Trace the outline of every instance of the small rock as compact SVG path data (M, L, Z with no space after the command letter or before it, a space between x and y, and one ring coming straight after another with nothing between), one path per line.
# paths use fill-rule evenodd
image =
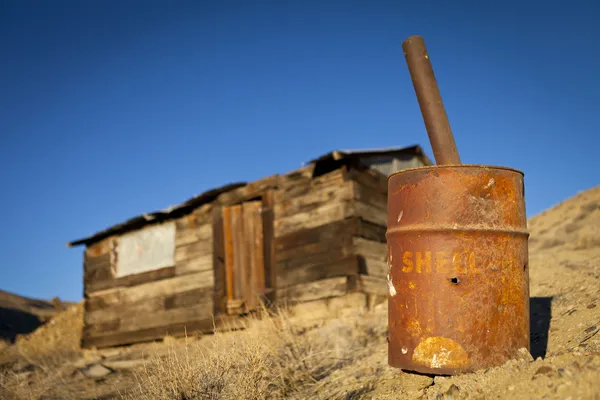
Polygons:
M588 328L583 332L587 333L590 333L596 330L596 326L594 325Z
M517 359L523 361L528 361L533 362L534 360L533 356L530 353L526 348L520 348L517 353Z
M589 309L592 309L596 307L596 304L592 303L586 306L588 307L585 308Z
M540 366L535 373L535 375L545 374L549 374L554 372L553 368L548 366Z
M442 385L446 382L447 382L449 378L445 376L435 376L433 380L435 385L437 386L441 386Z
M101 357L106 358L110 358L118 356L122 354L122 351L119 349L101 349L103 350L99 351Z
M425 388L432 385L434 381L431 377L423 375L408 373L401 373L401 384L406 390L411 391L417 391Z
M144 364L145 360L143 359L136 360L132 360L112 361L106 361L101 364L108 368L113 370L132 369L140 365ZM374 370L370 369L371 372L365 373L365 375L373 374Z
M444 393L447 395L453 396L454 395L458 395L458 394L460 390L458 386L454 384L452 384L448 390Z
M90 365L89 361L84 358L80 358L76 360L72 362L71 361L71 365L76 368L79 369L85 368L89 363Z
M93 364L86 368L82 371L84 375L86 377L95 379L104 377L108 375L113 372L112 370L106 367L101 364Z
M515 386L510 385L509 387L508 385L508 390L510 391L514 391L515 390Z

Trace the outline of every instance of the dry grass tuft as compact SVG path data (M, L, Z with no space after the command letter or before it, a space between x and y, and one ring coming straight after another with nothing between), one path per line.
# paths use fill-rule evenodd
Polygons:
M373 330L372 319L365 315L346 319L331 319L310 327L304 326L299 322L293 322L285 310L281 310L260 320L250 319L245 330L241 332L220 333L202 338L198 343L173 344L167 357L151 359L143 373L137 375L139 387L130 395L136 399L177 399L181 400L202 399L276 399L315 398L322 388L320 383L335 371L365 355L367 346L385 341L385 324L376 324L380 330Z

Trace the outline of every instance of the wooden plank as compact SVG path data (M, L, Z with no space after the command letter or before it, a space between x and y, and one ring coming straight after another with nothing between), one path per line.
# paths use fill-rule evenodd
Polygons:
M260 201L256 203L255 202L254 211L251 216L253 220L254 230L253 239L254 237L254 260L252 274L253 287L256 304L253 308L255 308L258 303L257 295L262 299L265 289L265 274L264 251L264 238L263 219L261 214L262 206L262 202Z
M225 261L225 239L223 215L223 209L220 207L215 207L212 214L213 238L213 263L214 285L213 310L214 315L225 312L225 299L227 295L226 288L227 283Z
M311 260L316 258L320 260L322 259L326 261L328 257L343 257L353 253L354 248L350 235L343 235L330 239L308 244L279 251L275 254L275 262L288 268L299 265L303 265Z
M176 276L172 278L140 284L123 290L121 295L124 302L132 302L153 297L164 296L177 292L206 287L212 287L214 283L213 271L206 271L197 273L180 276Z
M91 335L84 333L82 340L82 347L87 348L93 347L102 348L146 342L163 339L167 334L176 337L188 336L198 332L202 332L206 333L213 332L213 325L218 329L225 327L239 325L241 319L238 317L219 316L214 318L207 318L194 320L163 326L137 330L130 332L118 332L107 334Z
M187 291L170 295L165 297L163 305L165 310L186 307L198 306L207 308L207 313L212 315L213 288L206 288L194 289Z
M234 261L233 240L233 236L231 222L231 207L223 207L223 222L224 238L226 281L225 287L226 289L226 300L228 301L233 300L233 265Z
M354 212L353 204L350 202L338 202L334 203L327 203L311 211L304 213L300 213L279 219L275 218L275 236L278 237L286 235L290 233L323 225L353 216Z
M182 275L190 273L207 271L213 269L213 256L212 252L205 255L194 257L190 259L179 262L175 267L175 275ZM211 242L212 245L212 239Z
M382 210L372 206L363 203L356 200L353 205L353 211L351 214L360 218L364 220L378 225L387 226L387 210Z
M360 202L375 208L378 210L384 210L387 214L387 193L382 193L373 189L373 188L364 185L364 184L357 182L351 182L353 187L354 193L354 198Z
M101 335L112 332L118 332L120 325L120 319L111 319L113 320L108 320L104 322L95 323L93 324L85 323L82 332L82 336L96 336Z
M95 315L96 312L101 311L108 313L110 317L121 316L123 312L132 309L138 309L145 312L155 311L163 308L162 303L171 296L179 296L180 293L195 293L194 291L205 293L212 296L213 288L211 285L207 285L203 280L212 275L212 271L205 272L207 273L190 275L183 277L191 280L182 285L178 277L170 280L164 281L162 287L158 287L158 282L149 289L140 293L139 287L123 288L116 290L106 291L100 295L95 295L86 299L85 303L86 315ZM93 321L97 321L111 319L100 316L99 312ZM198 298L199 303L207 303L203 296Z
M243 275L243 280L242 297L245 303L245 309L254 309L257 302L254 299L254 287L253 274L257 267L256 263L254 238L255 234L254 229L255 228L253 214L259 210L255 205L261 202L246 202L242 204L242 226L240 239L243 243L244 253L240 254L241 258L246 261L243 265L244 269L238 272Z
M100 290L110 288L115 286L115 282L113 276L110 266L107 266L103 268L98 268L90 272L84 273L84 293L87 294Z
M304 213L309 212L325 204L330 203L344 201L349 201L354 198L354 182L343 182L338 185L331 187L326 187L319 189L315 189L303 195L287 199L280 202L275 205L275 218L279 219L299 213Z
M292 249L306 245L333 240L345 235L347 236L358 235L359 231L358 227L359 221L357 218L347 218L349 219L340 220L311 228L297 231L278 237L274 241L274 248L277 253L284 252L288 249Z
M111 241L116 239L113 237L108 237L87 247L85 251L85 256L93 257L97 257L106 254L110 253L111 249L112 249L111 245Z
M212 288L203 288L175 293L165 296L159 296L146 299L131 303L125 303L106 309L101 309L86 313L85 320L87 325L103 324L117 319L120 321L119 330L129 330L135 324L131 321L148 321L154 319L154 322L144 322L147 324L155 324L151 326L156 326L161 325L160 316L171 310L192 308L196 309L199 316L201 314L207 317L212 315Z
M388 273L388 266L387 261L382 260L368 257L359 256L359 270L361 274L372 276L381 277L386 277Z
M111 264L110 253L105 253L98 256L92 256L85 254L84 257L84 272L88 273L98 269L102 269L106 268L110 269Z
M348 292L347 277L342 276L296 285L283 289L278 292L278 302L290 303L311 301L326 298L341 296Z
M387 177L381 173L377 171L372 169L368 169L352 168L345 175L345 179L354 181L375 191L385 194L387 194L388 188Z
M101 294L96 294L85 299L84 304L84 308L87 314L97 310L110 308L119 305L121 302L121 293L122 289L110 289L109 291L97 292Z
M268 189L277 187L281 178L279 175L274 175L252 182L244 186L222 194L217 199L218 203L227 206L238 204L243 202L257 199Z
M90 292L112 288L121 287L129 287L146 283L149 283L174 277L176 275L176 271L175 267L167 267L156 270L126 276L116 279L112 278L112 274L108 277L102 276L102 280L100 276L95 276L88 282L86 282L86 289Z
M358 271L358 260L356 256L349 256L338 260L334 260L320 264L308 264L300 268L295 268L279 271L278 278L278 286L281 288L286 288L293 285L318 281L324 279L342 276L350 276L357 275Z
M358 289L360 292L365 293L386 296L388 296L386 278L376 277L361 274L357 276Z
M195 320L209 318L212 311L212 304L210 308L198 306L159 311L148 314L146 313L137 313L120 319L120 332L131 332L155 327L166 326L174 324L184 323Z
M213 213L214 205L211 203L206 203L197 208L192 211L192 214L196 216L195 220L197 225L211 224L212 222Z
M189 223L185 225L181 223L178 223L176 228L175 239L175 246L178 247L200 241L206 241L212 239L212 224L197 225L194 223Z
M241 205L231 206L231 222L233 253L233 300L243 300L245 281L245 273L247 261L243 233L243 222L242 209Z
M310 189L310 178L306 178L301 180L299 179L292 182L287 182L279 187L275 195L275 205L288 199L303 195L309 193Z
M246 253L243 257L247 259L246 268L244 275L246 280L244 298L246 302L246 311L256 309L264 291L264 275L262 218L260 211L262 206L261 201L247 202L243 204L243 230L245 238L245 245Z
M330 187L338 187L344 183L346 174L344 169L338 169L313 179L301 180L297 182L289 182L284 178L282 180L276 195L276 203L280 203L295 197L304 195Z
M275 301L276 293L276 267L274 259L275 255L274 239L274 218L275 190L270 190L265 193L262 200L263 201L262 216L263 242L263 257L265 280L265 301Z
M370 240L386 243L386 236L387 224L385 225L377 224L357 218L358 226L358 231L357 236Z
M366 258L376 261L387 262L388 253L387 244L358 237L354 237L353 240L354 250L355 254L359 255ZM386 271L384 275L388 273Z
M201 256L210 255L212 252L212 240L205 240L203 241L198 241L188 244L176 247L174 255L175 262L176 264L186 260L189 260Z

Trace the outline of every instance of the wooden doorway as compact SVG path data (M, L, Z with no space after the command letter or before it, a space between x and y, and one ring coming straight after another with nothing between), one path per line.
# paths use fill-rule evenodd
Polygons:
M265 259L264 220L262 214L262 200L252 200L235 205L223 207L222 214L224 262L224 272L225 312L229 315L244 314L256 310L265 294Z

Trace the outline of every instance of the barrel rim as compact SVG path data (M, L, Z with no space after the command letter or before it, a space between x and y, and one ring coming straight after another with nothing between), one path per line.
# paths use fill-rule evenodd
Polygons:
M417 167L413 167L400 170L388 175L387 180L393 177L400 174L409 172L427 170L434 170L447 168L451 169L462 168L481 168L499 170L512 171L520 174L524 177L524 172L520 170L514 168L502 166L487 165L483 164L446 164L442 165L430 165Z

